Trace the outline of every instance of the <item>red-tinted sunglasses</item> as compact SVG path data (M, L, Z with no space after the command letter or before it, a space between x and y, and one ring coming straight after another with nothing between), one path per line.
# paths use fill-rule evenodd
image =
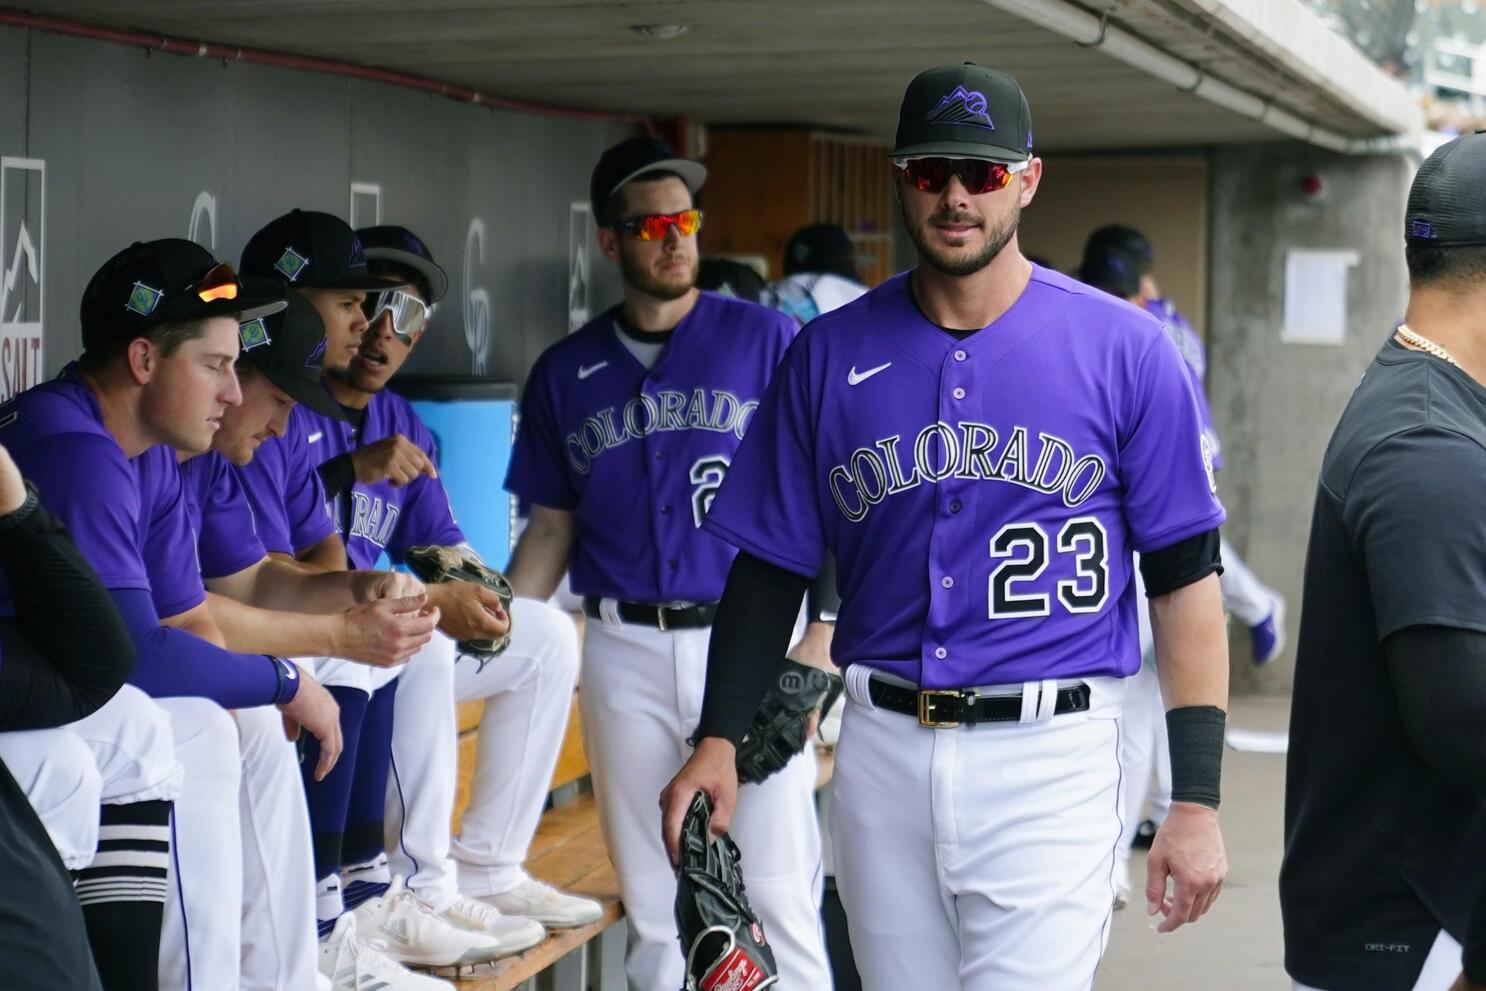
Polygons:
M963 159L940 157L928 157L896 160L893 165L917 190L936 194L942 192L951 176L957 176L969 194L979 195L1004 189L1010 182L1012 175L1025 169L1029 162L1008 164L977 159Z
M703 213L698 208L675 213L647 215L630 218L619 221L616 226L628 232L637 239L643 241L655 241L664 239L673 225L683 237L692 236L702 227Z

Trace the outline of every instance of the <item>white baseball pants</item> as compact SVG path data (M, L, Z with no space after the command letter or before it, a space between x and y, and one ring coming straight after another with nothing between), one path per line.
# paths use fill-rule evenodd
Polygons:
M176 758L169 716L139 689L125 684L111 700L85 719L54 729L0 733L0 756L29 798L67 868L80 871L93 860L98 840L100 804L126 804L156 800L177 800L184 773Z
M485 662L458 654L454 643L440 633L414 658L400 682L395 707L392 774L389 779L386 815L388 860L392 873L406 875L408 887L438 910L448 905L459 891L476 898L509 890L523 879L522 867L542 812L567 725L578 664L576 625L566 614L542 601L518 598L511 603L512 642L503 655ZM460 836L451 843L450 820L454 804L458 753L453 704L485 699L479 730L477 760Z
M231 713L202 698L173 698L156 700L171 716L178 757L185 769L185 780L175 807L171 871L161 942L161 991L226 991L280 989L287 991L314 987L318 955L313 906L313 864L307 814L294 746L286 738L281 715L273 706Z
M1124 798L1118 759L1118 719L1123 686L1120 679L1087 678L1093 693L1089 712L1044 717L1034 706L1021 723L933 729L920 726L914 717L875 708L866 694L866 669L847 671L848 705L836 754L833 825L838 888L846 908L856 963L866 991L1088 991L1106 943L1113 898L1112 872ZM1042 682L1017 687L1037 697Z
M675 991L682 983L683 965L674 918L675 878L661 840L657 797L692 752L687 743L700 718L710 630L667 631L594 619L586 626L579 704L601 823L618 878L628 922L627 975L633 991ZM740 848L747 896L761 918L780 970L780 988L819 991L832 987L819 915L823 885L819 841L812 798L816 768L813 748L808 747L789 766L763 783L743 785L729 832ZM920 983L895 987L936 987Z

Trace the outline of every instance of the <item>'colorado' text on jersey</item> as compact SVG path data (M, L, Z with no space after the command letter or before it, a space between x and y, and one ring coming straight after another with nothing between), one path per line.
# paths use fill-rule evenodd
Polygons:
M797 328L781 312L704 292L681 322L652 368L647 370L619 338L612 311L605 313L543 353L529 377L521 405L521 425L505 486L522 500L574 513L578 535L571 571L575 593L654 603L677 601L706 602L719 598L736 549L700 527L769 381Z
M458 545L466 540L455 519L442 480L421 475L402 487L386 481L368 485L358 481L350 492L329 501L328 510L345 543L350 565L358 570L375 568L384 550L393 563L401 563L407 548L421 544ZM405 398L385 390L371 397L359 432L351 423L327 418L299 405L291 412L288 431L300 434L317 464L400 433L422 449L437 466L439 453L432 434Z
M1140 665L1131 551L1151 551L1216 527L1222 520L1193 390L1180 355L1158 322L1138 309L1049 270L1038 268L1017 302L992 325L960 341L933 325L917 310L904 275L808 325L787 354L705 522L706 529L766 561L813 576L827 548L835 552L841 603L833 649L837 663L861 663L891 671L928 688L953 688L1080 676L1129 675Z

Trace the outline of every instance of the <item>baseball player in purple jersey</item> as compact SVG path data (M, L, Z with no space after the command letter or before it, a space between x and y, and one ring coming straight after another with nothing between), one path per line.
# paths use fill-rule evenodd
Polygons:
M566 571L590 618L584 639L580 709L601 820L618 877L630 932L626 968L632 989L670 991L681 985L683 968L673 910L675 879L654 823L655 794L685 760L701 709L707 635L735 548L700 528L796 325L778 311L696 290L698 211L693 199L706 170L649 138L634 138L606 150L594 170L590 190L600 248L624 275L625 300L541 354L524 387L520 426L506 485L533 508L514 555L509 576L518 595L548 598ZM765 923L784 987L819 989L831 986L817 915L821 892L820 854L811 799L816 772L809 747L781 773L744 789L733 824L750 899ZM794 628L799 603L784 620Z
M699 788L713 795L725 829L735 800L734 748L770 680L794 605L828 548L835 553L842 600L833 647L850 696L837 751L833 832L838 882L864 987L1018 991L1089 988L1107 935L1121 806L1116 726L1124 680L1139 665L1131 552L1141 550L1171 727L1175 803L1149 859L1148 910L1167 932L1204 914L1227 873L1216 816L1227 678L1224 631L1217 586L1219 506L1190 385L1173 344L1149 315L1022 258L1016 228L1041 179L1025 97L1011 76L967 63L926 70L906 89L892 162L904 223L918 250L919 266L807 326L788 352L703 526L739 548L711 639L706 699L695 754L662 796L666 838L674 844L688 798Z
M237 319L274 312L282 302L246 298L232 271L191 242L167 240L135 245L112 258L90 281L80 308L85 354L58 379L23 393L8 408L1 431L11 451L68 526L116 601L139 649L132 682L150 693L167 716L184 778L174 810L172 883L164 886L167 903L159 957L159 986L169 988L277 987L243 980L241 933L273 924L258 915L284 913L294 899L244 855L240 829L222 822L222 809L238 809L240 783L294 758L275 712L272 733L253 736L226 711L277 705L286 716L328 741L335 737L335 708L326 691L291 665L274 657L224 650L206 607L173 448L206 450L226 408L241 400L231 365L237 353ZM148 566L149 545L167 548L170 566ZM253 809L287 824L292 809ZM126 835L149 838L154 827L146 821Z
M565 735L578 665L577 631L570 618L546 602L519 597L510 604L510 644L495 661L455 654L447 640L441 652L455 663L428 663L402 676L393 741L393 785L388 792L389 834L398 836L389 851L394 871L407 874L409 887L442 914L498 934L511 953L540 937L542 928L572 928L599 921L603 908L595 901L561 892L528 876L523 868ZM359 437L360 446L326 464L327 478L356 476L356 490L372 479L396 482L397 464L381 462L376 449L408 441L437 470L436 442L408 404L385 390L425 331L432 309L445 294L448 278L422 241L404 227L382 226L359 231L373 274L381 274L393 287L368 302L371 324L345 379L330 386L347 406L365 405L369 422ZM478 752L460 834L451 841L448 827L457 763L453 737L434 721L451 695L457 703L483 698ZM387 550L397 559L406 547L421 544L464 544L441 481L419 475L402 489L427 488L429 515L401 515ZM453 639L495 628L485 624L500 613L481 586L446 582L434 593L454 617L474 613L444 629ZM399 410L396 421L374 431L369 420L377 408Z
M322 937L321 970L338 988L361 988L360 980L375 978L407 991L444 986L440 981L407 972L392 974L372 950L383 947L391 961L428 966L444 966L488 960L500 954L503 946L494 935L448 920L430 910L388 872L384 844L384 817L395 698L402 667L373 668L339 657L318 657L312 663L341 706L341 724L355 758L322 782L305 779L315 843L316 912ZM344 222L328 214L295 210L267 224L250 239L243 253L243 271L250 277L270 278L299 295L321 316L326 346L315 358L322 371L343 369L359 348L367 323L361 307L368 290L388 284L368 272L360 241ZM329 404L336 418L311 413L303 404L292 410L286 432L300 435L308 448L336 435L331 424L350 429L336 404ZM343 552L353 570L375 570L380 554L348 534L343 548L324 539L315 547L321 568ZM357 531L379 536L379 526L391 527L401 509L395 505L387 515L367 501ZM238 469L255 501L272 501L256 459ZM450 734L454 731L451 699L445 705ZM298 478L287 489L302 492L307 484ZM287 516L286 502L269 515ZM316 430L301 430L296 424L315 422ZM443 618L429 595L431 615ZM284 536L275 533L272 542L281 546Z

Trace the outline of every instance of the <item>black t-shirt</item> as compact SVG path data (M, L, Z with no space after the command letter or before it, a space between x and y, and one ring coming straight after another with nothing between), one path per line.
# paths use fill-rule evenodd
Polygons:
M1432 773L1409 743L1395 703L1382 647L1385 637L1412 626L1439 626L1486 632L1486 391L1458 368L1389 341L1366 372L1331 439L1321 470L1307 557L1290 731L1285 814L1285 852L1280 881L1287 971L1302 984L1341 991L1408 991L1441 927L1461 940L1472 905L1486 880L1486 803Z

